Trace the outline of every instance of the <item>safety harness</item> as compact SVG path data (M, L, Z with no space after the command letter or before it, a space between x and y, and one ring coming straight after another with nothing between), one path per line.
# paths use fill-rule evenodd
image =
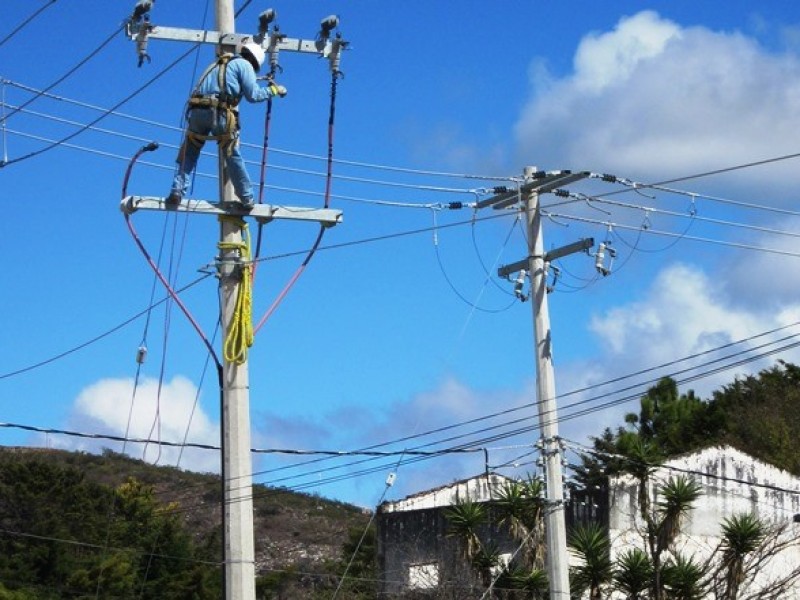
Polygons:
M213 63L207 68L200 78L188 102L187 112L194 108L214 109L215 113L215 119L217 123L220 116L219 111L224 111L226 126L225 131L217 135L205 135L187 131L186 140L197 148L202 148L206 140L216 140L228 157L238 142L237 132L239 128L238 110L239 98L229 96L226 92L226 78L228 63L236 57L231 53L224 53ZM220 92L216 95L204 95L199 92L201 84L215 67L219 67L217 75ZM182 148L179 160L183 157L184 148Z

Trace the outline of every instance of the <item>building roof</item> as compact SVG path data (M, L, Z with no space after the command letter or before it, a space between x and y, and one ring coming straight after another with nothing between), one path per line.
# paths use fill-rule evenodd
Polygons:
M460 480L428 490L417 493L396 501L389 501L382 503L377 510L384 513L426 509L452 506L460 501L487 502L494 498L496 493L505 485L514 480L503 475L495 473L486 473Z

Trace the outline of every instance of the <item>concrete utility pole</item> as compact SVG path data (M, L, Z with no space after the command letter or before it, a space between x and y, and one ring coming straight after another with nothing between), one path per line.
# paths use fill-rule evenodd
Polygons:
M570 600L568 555L567 551L561 455L558 436L555 380L552 361L552 342L547 295L547 279L539 202L539 192L534 189L528 192L526 200L526 212L529 274L531 283L531 301L534 324L534 347L537 377L537 398L548 503L545 513L548 556L548 576L550 584L550 599L555 600ZM536 169L527 166L524 173L526 181L530 181Z
M524 210L527 228L528 257L515 263L501 267L498 271L498 276L507 277L516 272L526 271L530 279L534 332L534 348L537 378L537 401L542 441L542 451L546 482L546 500L545 521L547 552L547 565L551 600L570 600L569 567L564 510L564 497L561 452L558 435L555 382L552 360L552 343L547 296L547 271L549 261L588 248L593 244L593 240L585 240L545 253L542 232L539 195L584 178L588 173L573 173L566 171L551 173L537 172L535 167L525 167L524 182L519 191L507 192L478 203L479 207L492 205L495 209L505 208L518 201L520 194L524 195Z
M255 561L253 520L251 434L249 406L249 378L247 358L239 364L223 359L221 423L224 534L224 599L229 600L255 600ZM324 39L313 41L292 39L276 32L271 35L264 31L254 36L235 34L233 0L216 0L216 32L186 30L154 26L148 21L128 24L128 36L136 42L141 61L146 52L148 38L209 43L217 44L220 52L235 52L238 45L247 40L259 43L274 59L278 50L310 53L329 58L332 69L337 69L344 41ZM308 220L331 226L341 221L341 211L326 209L312 209L259 204L248 210L233 208L234 192L225 167L224 149L220 147L218 156L219 172L219 204L192 200L168 209L205 214L251 216L262 222L278 219ZM226 339L233 323L237 299L241 288L242 270L251 267L243 263L241 254L242 230L236 220L221 218L218 265L222 331L222 340ZM168 210L163 198L130 196L123 199L121 209L128 214L140 209Z

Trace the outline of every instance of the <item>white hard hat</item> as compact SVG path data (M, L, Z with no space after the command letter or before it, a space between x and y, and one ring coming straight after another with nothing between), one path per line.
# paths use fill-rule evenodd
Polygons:
M263 65L265 58L265 52L261 46L255 43L250 42L243 44L242 49L243 51L246 50L250 53L257 63L259 68Z

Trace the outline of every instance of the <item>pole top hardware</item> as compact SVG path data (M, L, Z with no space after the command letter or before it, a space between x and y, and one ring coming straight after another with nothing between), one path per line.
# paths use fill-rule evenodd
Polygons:
M551 172L539 171L535 172L531 181L526 182L516 189L496 195L478 202L476 208L484 208L490 206L497 210L509 207L515 204L530 192L546 193L590 176L590 172L581 172L573 173L568 170Z
M126 25L127 36L134 41L142 38L142 30L146 28L146 38L153 39L236 46L251 40L260 44L265 50L312 53L328 59L349 44L341 38L308 40L296 38L291 38L280 32L248 34L232 33L222 34L216 31L168 27L153 24L149 22L137 23L129 21Z

